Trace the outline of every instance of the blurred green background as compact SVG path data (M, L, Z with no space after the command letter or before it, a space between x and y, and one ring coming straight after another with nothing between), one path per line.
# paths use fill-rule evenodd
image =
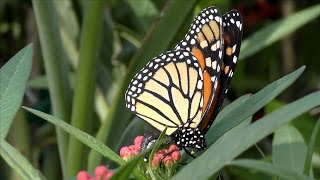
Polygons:
M0 0L0 66L4 65L10 58L29 43L34 43L34 53L32 71L25 95L23 105L53 114L103 141L116 152L124 145L132 143L134 137L149 131L149 125L134 117L124 107L124 92L130 79L148 60L166 50L173 48L184 36L197 13L208 6L217 6L222 13L234 8L241 12L244 22L244 39L250 39L244 45L248 53L241 55L228 95L227 104L242 95L256 92L266 85L303 65L307 67L302 77L279 97L255 114L255 120L293 100L320 89L320 70L319 41L320 18L316 16L292 29L292 33L282 35L274 41L265 40L273 35L271 31L287 26L289 30L293 23L286 24L281 21L306 8L316 6L319 1L315 0L304 1L284 0L247 0L243 1L221 0L112 0L100 1L102 24L86 21L85 14L89 1L85 0L59 0L55 1L43 0ZM38 168L50 179L60 179L62 175L57 136L60 132L55 130L54 126L21 109L16 116L7 139ZM78 169L94 169L96 165L109 163L96 153L71 138L75 145L69 146L68 151L83 149L73 157L66 157L67 161L73 161L76 167L69 175L74 175ZM297 118L293 124L302 134L307 143L319 113L320 107ZM234 167L230 167L222 169L221 176L225 179L269 179L257 173ZM6 179L20 179L0 158L0 177ZM39 41L51 41L59 48L54 55L48 55L43 49L45 43ZM259 146L267 157L271 153L272 141L271 137L262 141ZM38 3L51 4L46 18L39 9L35 15L34 5ZM317 142L315 158L318 176L320 167L320 142ZM254 150L249 150L241 156L254 158L261 156ZM91 97L83 97L80 91L87 87ZM84 28L92 24L97 26L93 34ZM42 23L49 23L48 29L38 29L45 26L38 20L42 18ZM56 73L48 74L49 71L55 71L55 66L60 76L52 77ZM82 59L91 58L87 63L79 63ZM52 94L55 88L60 88L60 93ZM81 33L85 33L89 36L81 38ZM90 37L98 40L90 41ZM90 70L85 73L88 66Z

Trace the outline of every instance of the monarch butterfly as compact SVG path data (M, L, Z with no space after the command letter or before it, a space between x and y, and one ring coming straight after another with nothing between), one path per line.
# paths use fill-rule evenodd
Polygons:
M206 149L206 144L204 136L216 117L221 107L227 92L234 73L237 61L239 56L242 37L242 19L240 13L233 9L221 17L219 11L214 7L208 7L200 12L196 17L184 39L178 43L174 49L161 54L151 60L133 77L125 94L126 107L138 116L160 131L162 131L167 127L166 135L172 138L179 147L185 150L188 147L199 149ZM146 137L147 141L143 146L154 140L156 137Z

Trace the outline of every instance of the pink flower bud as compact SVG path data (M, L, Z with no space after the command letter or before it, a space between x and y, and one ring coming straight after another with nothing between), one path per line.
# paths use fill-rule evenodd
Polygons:
M158 166L159 166L159 165L163 159L164 157L164 155L162 154L156 153L158 154L154 154L156 155L153 157L152 163L152 167L154 167L154 168Z
M172 157L168 155L168 156L165 157L163 161L165 166L167 167L171 167L174 163L174 162Z
M111 177L113 173L109 171L105 176L105 179L107 180Z
M137 149L140 151L142 141L144 137L145 136L137 136L134 141L134 145L136 146L136 150Z
M120 151L120 155L122 158L126 157L128 153L130 150L127 146L125 146L121 148Z
M179 151L179 149L177 145L173 144L171 146L170 144L169 151L170 152Z
M81 171L79 172L78 172L77 176L77 180L89 180L90 178L90 176L88 172L86 171Z
M171 153L171 156L174 161L178 161L181 157L181 155L179 151L175 151Z
M94 172L96 177L96 178L100 178L106 174L108 174L106 173L110 171L107 169L108 168L102 165L101 165L96 167Z

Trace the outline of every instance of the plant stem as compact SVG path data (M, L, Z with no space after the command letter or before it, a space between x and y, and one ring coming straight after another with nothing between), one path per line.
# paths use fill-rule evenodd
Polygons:
M73 102L72 116L71 121L71 125L81 130L87 131L88 122L92 119L93 99L95 88L94 84L95 76L95 70L97 59L97 51L99 43L101 32L103 16L103 7L104 1L88 1L87 7L86 7L82 31L80 45L79 60L79 64L77 73L76 77L75 90ZM75 138L70 136L69 142L68 161L68 176L74 176L82 168L84 168L84 150L85 146L79 141Z
M55 8L53 1L46 1L32 0L33 5L38 28L38 30L45 68L49 86L49 91L51 99L53 114L58 117L68 122L70 118L70 103L71 101L70 96L71 92L70 87L68 83L67 68L68 67L66 57L62 50L62 45L57 22L58 17L54 8ZM60 158L62 170L64 177L65 177L66 162L67 152L68 136L66 132L57 127L56 128Z

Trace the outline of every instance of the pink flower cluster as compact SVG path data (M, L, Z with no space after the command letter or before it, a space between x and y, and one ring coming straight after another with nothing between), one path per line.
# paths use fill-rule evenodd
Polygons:
M120 157L126 161L131 158L135 156L140 153L141 149L141 145L143 138L143 136L137 136L134 141L134 144L129 146L125 146L120 149Z
M155 167L159 166L162 162L166 167L171 167L175 162L179 160L181 156L180 153L179 148L176 146L178 145L170 145L169 149L162 149L157 152L154 157L152 162L152 166ZM139 154L141 150L141 145L143 138L143 136L137 136L134 141L134 144L129 146L122 147L120 150L120 155L123 159L127 161L129 159Z
M169 149L160 149L154 156L152 163L152 167L156 167L160 165L160 163L163 163L165 167L167 167L168 168L173 166L180 158L181 157L179 149L177 146L177 145L172 144L174 145L170 145Z
M94 172L95 176L96 177L91 177L89 173L86 171L80 171L77 175L77 180L107 180L112 176L112 172L105 166L101 166L103 165L96 167Z

